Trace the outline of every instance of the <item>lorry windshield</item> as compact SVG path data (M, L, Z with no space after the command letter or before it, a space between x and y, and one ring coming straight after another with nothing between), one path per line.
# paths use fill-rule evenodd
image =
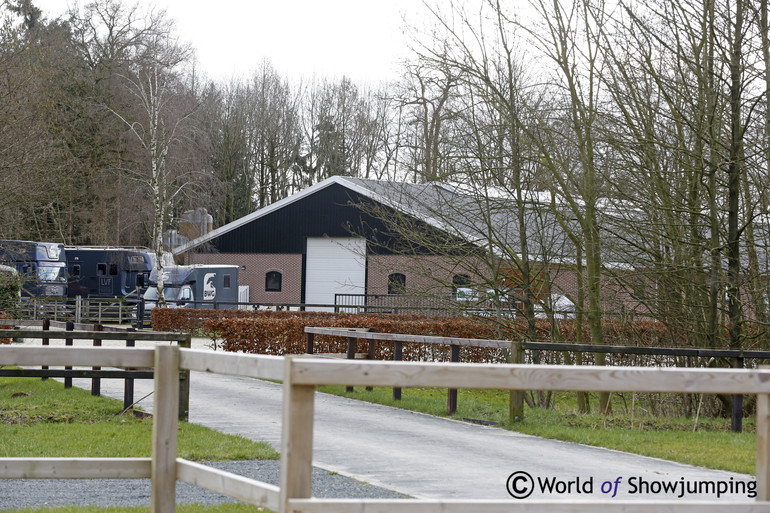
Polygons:
M51 282L66 283L66 263L45 263L39 262L37 268L37 276L40 281Z
M164 298L167 300L176 300L178 296L180 289L179 287L170 287L166 286L168 287L164 287ZM151 301L158 301L158 292L157 287L153 286L148 288L145 293L144 296L145 299Z

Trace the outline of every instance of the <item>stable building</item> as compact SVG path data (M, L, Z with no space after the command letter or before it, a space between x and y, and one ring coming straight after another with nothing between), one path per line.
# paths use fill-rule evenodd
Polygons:
M404 307L407 296L434 299L414 306L435 307L437 298L451 301L476 299L490 292L483 287L468 288L483 282L485 277L468 270L485 266L471 263L474 254L496 252L495 244L502 244L509 250L517 245L519 224L514 222L510 199L503 199L492 209L487 199L480 205L478 198L457 191L450 185L438 183L418 184L334 176L178 247L173 251L177 260L189 264L234 264L240 266L240 285L249 286L249 301L253 303L305 305L314 310L332 310L321 305L371 305L388 296L391 305L395 294ZM541 252L538 241L553 247L555 240L561 240L561 249L569 254L573 251L553 220L545 227L540 216L533 213L526 223L532 255ZM575 280L571 271L553 278L561 294L574 292ZM492 245L488 238L490 217L498 232ZM511 299L522 291L513 283L510 293ZM552 261L549 272L557 268Z
M404 184L335 176L208 233L174 249L175 258L187 264L233 264L241 266L239 285L249 285L249 301L255 303L284 304L333 305L340 295L349 295L345 304L350 304L351 297L367 294L401 293L408 289L437 287L434 280L424 274L435 272L424 268L418 271L408 264L414 258L398 254L392 249L398 245L394 235L389 235L384 216L410 214L408 209L393 199ZM448 275L442 279L452 283L452 276ZM439 185L422 185L433 189ZM451 294L451 287L446 287L446 293Z

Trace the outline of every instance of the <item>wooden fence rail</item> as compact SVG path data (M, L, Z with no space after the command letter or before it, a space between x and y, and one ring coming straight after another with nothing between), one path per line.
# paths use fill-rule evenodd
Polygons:
M757 453L758 501L767 501L770 488L767 447L762 440L770 433L770 374L770 370L704 369L548 366L535 366L508 364L431 363L319 359L310 357L287 357L284 381L284 411L281 455L282 459L281 512L418 512L477 511L481 512L524 511L569 511L573 513L603 511L770 511L770 504L721 504L714 506L641 501L630 503L575 502L559 504L549 501L498 502L480 501L378 501L324 500L312 498L307 483L311 472L312 448L313 387L317 385L402 386L451 388L460 386L470 388L595 391L676 392L711 393L759 393L760 412L757 418L759 438Z
M374 359L377 342L394 343L394 361L402 361L403 343L445 346L450 346L450 362L460 362L460 347L487 348L508 350L510 355L510 363L524 363L523 351L546 351L646 355L710 358L724 358L730 360L734 368L743 368L745 359L770 360L770 351L713 349L709 348L668 348L540 342L477 339L385 333L376 333L365 328L305 327L307 338L307 354L315 354L315 335L346 337L348 345L347 358L351 359L355 358L355 347L359 339L368 340L368 359ZM743 405L743 395L737 394L732 397L732 415L731 426L733 431L738 432L742 431ZM453 414L457 410L457 390L449 388L447 394L447 414ZM523 394L515 394L512 400L511 410L519 412L523 410ZM393 387L393 397L396 401L402 398L402 387ZM352 387L348 386L347 390L352 392Z
M101 347L103 340L125 341L126 347L133 347L137 341L162 342L175 342L181 347L189 348L191 344L191 336L187 334L127 330L107 329L100 325L75 324L71 322L58 322L45 320L38 322L24 321L24 328L9 330L0 329L0 338L26 338L41 339L43 345L40 349L50 346L50 340L65 339L65 348L74 347L74 340L88 340L96 347ZM0 376L9 377L21 377L64 378L66 388L71 387L73 378L91 378L91 395L100 396L101 379L124 379L124 410L130 410L134 404L134 379L153 379L151 366L131 366L126 369L102 369L100 364L89 362L81 364L89 369L73 369L71 365L65 365L61 368L51 369L48 363L34 364L30 365L40 365L41 369L23 368L0 368ZM189 371L182 375L180 387L179 418L186 421L189 408ZM41 326L42 330L29 329L29 326ZM50 327L64 328L64 330L49 330ZM0 367L8 364L0 360ZM75 332L74 327L82 328Z
M770 512L770 369L710 369L543 366L509 364L427 363L319 359L310 356L284 357L232 354L186 349L164 344L154 348L0 347L0 363L7 365L96 365L114 367L155 367L152 458L48 458L0 458L0 478L123 478L148 477L152 478L152 512L172 513L175 509L175 484L178 479L251 503L285 513L425 513L478 512L482 513L543 511L579 513L598 512L763 512ZM324 384L360 386L398 386L594 391L672 392L711 393L721 392L757 395L757 502L579 501L543 501L320 499L312 497L313 421L315 386ZM176 455L178 384L182 370L216 372L283 381L284 396L281 447L281 474L279 487L183 460Z

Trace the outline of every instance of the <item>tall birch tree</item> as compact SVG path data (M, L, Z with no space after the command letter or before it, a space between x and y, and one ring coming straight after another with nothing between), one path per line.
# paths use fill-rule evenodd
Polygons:
M189 169L174 152L175 147L182 145L185 138L190 136L192 128L188 122L197 108L197 103L189 99L183 78L183 66L191 56L189 46L180 45L173 37L172 25L168 24L167 30L150 34L137 41L136 52L127 73L120 76L126 91L135 102L122 110L109 108L124 124L143 152L138 168L131 170L131 175L145 187L152 204L152 225L151 232L152 248L156 254L158 301L159 306L165 306L163 267L164 238L173 214L174 205L192 185L192 178L199 170Z

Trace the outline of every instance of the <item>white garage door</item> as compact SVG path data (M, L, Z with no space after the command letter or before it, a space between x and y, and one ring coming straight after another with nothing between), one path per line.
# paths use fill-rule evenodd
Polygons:
M366 264L366 239L346 237L347 238L307 238L306 285L305 303L331 305L335 304L335 294L365 294ZM333 308L307 308L313 311L333 311Z

